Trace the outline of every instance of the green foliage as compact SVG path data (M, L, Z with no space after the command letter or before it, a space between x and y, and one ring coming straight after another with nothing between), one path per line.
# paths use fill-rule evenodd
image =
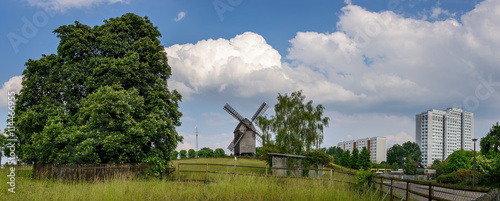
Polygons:
M402 146L405 152L405 155L410 155L410 156L414 162L422 162L422 154L420 148L416 142L412 142L408 141L404 143L403 144Z
M278 102L275 106L275 116L271 116L269 120L265 115L258 118L256 124L260 127L263 132L263 143L265 147L267 144L274 145L281 153L294 154L302 154L303 152L313 150L313 148L319 149L320 145L323 141L323 128L328 126L329 117L322 117L325 108L320 104L314 107L311 100L304 104L305 98L301 91L297 91L288 96L288 94L283 95L279 94L277 98ZM270 136L274 134L274 138Z
M476 171L482 174L485 181L483 182L486 183L491 184L496 183L500 183L500 155L499 153L496 157L492 157L489 159L486 157L482 155L477 155L476 158Z
M416 162L422 162L422 154L420 149L417 143L408 141L409 142L404 142L402 146L398 144L394 144L393 147L389 148L387 152L387 163L390 164L397 163L400 169L404 166L405 161L405 157L409 155L415 163Z
M410 175L414 175L417 174L417 168L413 163L415 162L412 157L409 156L411 155L407 155L406 160L405 158L404 170L404 174Z
M359 168L364 169L370 169L372 165L370 157L370 153L368 149L365 147L364 146L359 157L358 166Z
M305 153L304 155L308 157L309 164L318 165L320 164L325 165L329 164L332 160L331 156L330 156L324 152L319 150L313 150L315 151L310 151Z
M216 150L215 148L214 155L215 157L219 157L226 156L225 151L221 148L217 148Z
M181 159L186 159L187 157L187 151L185 150L181 150L179 153L180 160Z
M399 168L402 168L404 165L404 157L406 156L405 151L402 146L398 144L394 144L392 147L387 150L387 163L390 164L397 163Z
M334 146L332 147L328 147L330 148L326 149L326 153L329 155L333 156L334 160L333 162L336 164L340 164L340 160L342 156L343 151L342 148Z
M257 158L262 157L262 149L264 148L260 147L256 147L256 156Z
M391 169L395 171L397 171L399 168L398 164L395 162L391 165Z
M373 180L373 178L375 175L376 174L372 172L369 170L359 170L356 175L355 186L357 187L361 187L369 185Z
M198 153L198 157L204 158L208 157L206 151L204 150L199 150Z
M204 152L205 156L206 157L214 157L214 151L211 149L207 147L205 147L200 150L203 150L205 153Z
M171 161L172 160L177 160L178 159L178 155L179 153L178 152L174 150L174 151L171 152L169 157Z
M454 172L444 175L442 175L437 177L437 181L438 183L442 183L455 184L461 182L462 180L461 176L456 172Z
M443 161L442 161L438 159L436 159L431 166L431 169L435 169L436 170L436 174L439 175L445 174L444 167L446 166L447 162L447 160Z
M480 149L481 154L487 157L492 157L496 156L499 152L500 146L500 126L498 122L497 122L495 126L494 124L488 133L485 137L481 138L480 144L481 150Z
M272 156L268 155L268 153L279 153L279 150L273 146L271 146L267 145L262 148L262 155L261 160L264 160L268 166L272 167Z
M351 161L351 157L350 152L351 151L347 150L343 152L340 162L340 165L346 167L350 167Z
M452 172L456 171L460 169L471 169L472 165L473 151L470 151L458 150L454 152L446 159L447 163L443 168L445 174L448 174Z
M354 148L352 154L350 165L349 167L353 169L354 169L358 170L359 168L359 163L360 159L359 150L356 148Z
M151 169L149 173L153 176L159 178L161 178L165 172L167 167L169 167L168 162L164 159L159 157L153 156L151 156L146 158L142 161L143 163L152 164L152 165Z
M157 28L148 19L129 13L117 18L106 19L103 25L91 27L77 22L57 28L54 32L60 40L56 54L44 55L39 60L27 60L20 94L16 98L16 105L21 106L15 108L15 134L19 141L15 152L24 162L42 164L123 163L133 163L146 161L164 163L160 166L166 166L171 153L183 139L176 131L176 127L181 125L180 118L182 114L178 111L181 95L176 91L170 91L167 87L167 80L171 75L171 70L163 47L158 39L161 35Z
M189 149L188 152L188 157L191 158L195 158L196 156L196 151L193 149Z

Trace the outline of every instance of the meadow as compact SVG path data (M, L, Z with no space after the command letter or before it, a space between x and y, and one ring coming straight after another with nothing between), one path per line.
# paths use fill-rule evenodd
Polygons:
M146 179L128 179L116 178L112 180L88 182L74 182L70 183L61 181L35 180L28 177L16 177L16 194L7 191L7 176L0 176L0 200L7 200L345 200L380 200L380 198L372 197L373 193L364 192L354 188L352 184L322 180L287 178L276 178L256 176L217 174L210 174L210 183L199 182L177 182L177 172L172 180L161 180L152 178ZM240 159L236 160L229 158L209 158L205 159L178 160L173 163L177 169L177 163L205 163L232 164L252 166L266 166L263 161L252 159ZM258 174L262 173L261 169L249 168L237 169L237 173L244 172ZM334 174L334 179L347 179L341 174ZM194 173L183 177L198 177L203 178L204 173L198 176ZM0 175L6 175L10 173L4 169L0 171ZM226 171L217 167L214 171ZM206 170L206 166L200 166L199 169ZM234 171L231 166L228 171Z

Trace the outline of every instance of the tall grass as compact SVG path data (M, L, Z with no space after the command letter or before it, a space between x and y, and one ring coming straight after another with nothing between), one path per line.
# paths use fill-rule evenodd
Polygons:
M0 200L341 200L345 201L352 200L379 200L356 190L351 184L321 180L308 180L292 178L271 178L251 176L240 176L213 174L210 183L196 182L182 182L153 179L141 179L129 180L117 178L113 180L103 181L66 183L61 181L39 180L23 177L16 178L16 194L7 191L7 172L4 168L0 173ZM240 160L241 164L260 166L258 160L247 161ZM217 160L208 163L224 163L229 161Z

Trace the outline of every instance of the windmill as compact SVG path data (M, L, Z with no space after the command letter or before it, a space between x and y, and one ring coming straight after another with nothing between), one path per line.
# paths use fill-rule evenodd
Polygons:
M256 151L256 135L260 137L259 141L262 142L262 134L255 129L253 122L256 118L260 116L266 111L269 106L264 102L258 109L254 115L252 116L251 120L244 118L235 110L228 104L227 104L222 108L240 122L236 127L234 131L234 138L228 147L229 150L234 152L235 155L255 155Z

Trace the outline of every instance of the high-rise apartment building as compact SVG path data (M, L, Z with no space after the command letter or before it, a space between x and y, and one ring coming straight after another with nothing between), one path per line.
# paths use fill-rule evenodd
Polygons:
M455 151L460 149L471 150L473 134L473 113L464 111L462 109L454 108L449 108L443 111L432 109L417 115L416 116L416 139L417 143L420 147L422 154L422 166L431 166L435 159L444 160Z
M352 152L355 147L361 152L361 151L363 147L367 147L368 151L370 151L370 158L372 162L381 163L382 161L386 161L387 157L387 153L386 138L384 137L373 137L371 138L365 138L356 140L346 141L338 143L338 147L342 148L344 151L349 150L352 154Z

